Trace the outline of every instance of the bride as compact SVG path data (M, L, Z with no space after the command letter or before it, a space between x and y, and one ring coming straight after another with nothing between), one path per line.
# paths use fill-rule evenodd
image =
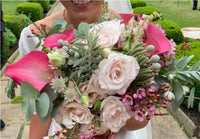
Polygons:
M104 0L96 0L98 1L92 0L72 0L70 1L64 0L59 1L61 2L63 6L66 10L62 10L54 14L36 22L37 25L45 24L46 26L47 31L50 30L51 25L56 19L60 18L64 18L68 24L72 24L76 29L80 22L85 22L92 23L97 22L97 15L101 14L103 10L103 6L102 5ZM124 128L118 133L111 135L110 138L123 139L150 139L152 138L151 133L151 126L146 119L142 122L140 122L134 119L134 117L131 117L127 122ZM39 139L45 136L53 134L56 130L60 128L60 125L54 120L56 119L50 119L45 122L46 123L41 123L38 116L36 114L32 116L30 124L30 130L29 139ZM31 30L37 30L34 25L29 25L28 27L24 28L24 29L21 34L19 42L19 49L21 57L22 57L32 50L36 50L34 48L38 42L38 39L33 37L29 38L26 36L31 34ZM108 2L109 12L114 13L112 14L123 13L131 13L132 10L131 5L129 0L107 0ZM39 47L38 50L41 50L42 47Z

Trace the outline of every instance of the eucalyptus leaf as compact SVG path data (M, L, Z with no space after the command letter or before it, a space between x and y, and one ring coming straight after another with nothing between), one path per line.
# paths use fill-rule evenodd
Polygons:
M51 27L52 28L53 28L58 25L61 25L61 29L63 29L67 24L67 23L63 18L59 18L54 22L53 23Z
M190 94L188 100L188 109L191 108L193 108L194 99L195 87L193 87L190 92Z
M55 25L52 29L51 27L51 29L48 33L47 36L50 36L51 35L59 32L60 29L61 31L62 25L60 24Z
M18 104L23 103L24 98L22 97L24 96L18 96L14 98L13 98L11 102L11 104Z
M39 116L40 117L45 117L48 113L50 105L50 100L47 94L46 93L42 93L36 102L36 109L37 113Z
M47 94L52 102L54 100L57 98L58 93L53 92L55 91L55 90L51 88L50 84L49 84L45 85L45 87L40 91L46 93L47 93Z
M28 109L29 101L27 98L24 98L21 106L22 112L26 113Z
M29 121L30 121L32 115L35 107L35 100L29 100L28 103L28 108L26 112L26 120Z
M23 81L21 85L21 95L26 98L31 99L37 99L37 98L39 95L39 91L30 84L28 82L24 81Z
M44 117L40 117L40 121L43 123L47 121L51 116L52 111L53 107L53 104L51 100L49 104L50 105L48 111L47 115Z
M73 29L74 28L72 24L68 25L67 25L66 29L61 33L64 33L70 29Z

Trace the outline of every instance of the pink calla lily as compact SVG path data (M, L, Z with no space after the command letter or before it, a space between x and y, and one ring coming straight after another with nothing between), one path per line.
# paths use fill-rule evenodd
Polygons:
M15 63L7 66L5 74L5 76L9 76L10 77L16 82L20 85L21 85L22 81L26 81L33 85L34 87L40 91L46 84L50 82L50 81L54 75L54 71L56 70L51 69L48 56L44 52L40 51L32 51Z
M120 23L127 25L125 24L129 24L128 23L133 16L133 14L123 13L119 13L121 14L118 14L122 20L122 22Z
M155 48L153 52L150 53L150 55L162 53L169 51L171 48L170 42L169 41L165 36L158 28L157 26L151 23L149 23L146 30L145 31L145 39L144 44L145 42L146 46L149 45L154 45Z
M68 41L69 43L74 39L74 35L73 31L75 30L72 29L70 29L63 34L58 34L60 33L50 35L50 36L45 39L44 43L44 47L49 47L51 49L55 47L60 48L63 46L59 46L57 43L58 40L61 39L64 41Z
M128 23L133 16L135 17L137 21L143 20L142 19L141 15L137 14L133 14L121 13L122 14L118 14L122 20L122 22L120 23L127 25L125 24L129 24Z

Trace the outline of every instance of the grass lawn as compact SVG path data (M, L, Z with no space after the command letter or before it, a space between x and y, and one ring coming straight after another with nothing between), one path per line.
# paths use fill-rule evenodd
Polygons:
M200 11L196 10L192 10L193 4L192 0L184 0L186 1L177 0L171 1L173 0L155 0L153 1L145 0L148 6L153 6L159 8L161 13L162 13L164 20L172 21L173 22L177 24L182 28L185 27L200 27ZM199 5L198 6L199 8Z
M26 0L2 0L2 7L3 13L4 15L15 14L15 12L17 5L21 3L26 2Z

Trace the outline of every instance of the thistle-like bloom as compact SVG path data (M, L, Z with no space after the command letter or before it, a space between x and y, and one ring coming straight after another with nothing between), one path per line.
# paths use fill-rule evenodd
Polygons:
M75 88L73 87L69 87L64 91L64 95L65 101L69 103L72 102L77 99L78 95L78 94Z
M55 92L61 93L65 91L66 87L66 85L67 79L65 78L59 77L61 78L56 77L52 79L50 84L52 88L53 88Z

